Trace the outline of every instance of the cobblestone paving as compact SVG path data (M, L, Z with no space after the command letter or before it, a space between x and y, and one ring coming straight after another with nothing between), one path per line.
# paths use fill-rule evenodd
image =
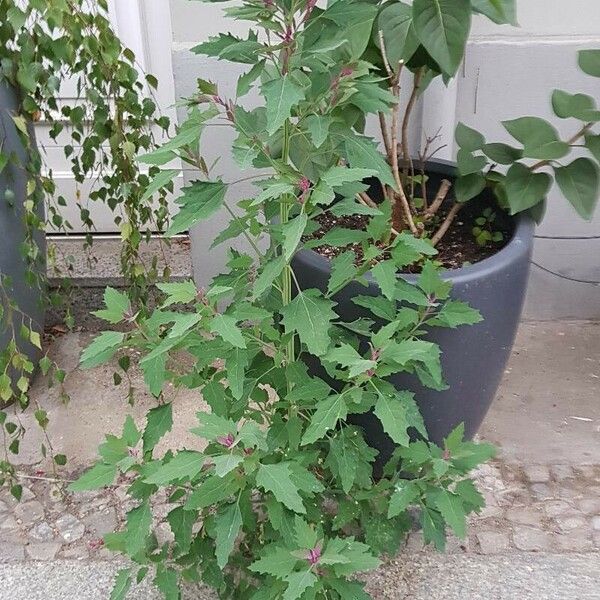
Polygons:
M448 552L488 554L505 553L518 551L568 553L576 553L600 551L600 465L583 465L576 467L565 465L511 465L495 461L479 469L476 478L488 504L482 513L471 519L468 538L464 540L450 539ZM114 487L109 490L76 494L64 494L62 485L43 479L23 478L23 499L18 503L5 491L0 491L0 562L31 560L46 561L56 559L111 559L114 555L103 547L102 536L122 525L126 512L133 506L125 494L125 487ZM424 551L420 532L409 534L405 552ZM163 518L170 510L164 499L159 498L154 512L157 519ZM164 540L171 535L167 524L160 524L156 535ZM44 477L39 473L32 473L29 477Z

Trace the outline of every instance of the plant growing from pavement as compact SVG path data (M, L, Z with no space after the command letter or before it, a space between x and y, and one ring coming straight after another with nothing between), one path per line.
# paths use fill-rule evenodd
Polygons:
M135 503L123 529L104 537L107 548L129 555L136 565L119 572L112 598L124 598L132 581L150 575L167 598L178 598L181 580L202 581L216 589L220 597L240 599L369 598L354 574L377 567L380 555L395 553L411 526L410 508L415 506L426 541L443 550L448 526L461 538L465 535L466 515L481 508L484 501L467 474L494 453L492 447L463 440L462 426L451 433L440 448L430 442L412 392L395 389L385 378L399 371L414 373L425 386L444 389L439 347L423 338L431 328L469 325L481 320L477 311L449 297L451 285L441 279L432 244L408 232L391 231L392 202L372 206L361 202L365 178L374 176L396 193L401 191L392 169L373 142L361 132L367 114L391 109L396 99L385 90L385 78L364 57L379 8L370 2L339 0L322 11L313 0L252 2L226 9L229 15L255 23L245 40L224 33L196 47L193 51L248 65L248 71L238 79L235 98L224 97L215 84L200 80L198 94L188 100L188 115L173 140L139 160L161 168L176 158L198 169L198 178L185 187L168 234L180 234L224 208L232 219L215 237L213 246L244 237L248 251L230 249L227 269L201 291L190 281L159 284L165 301L150 315L134 311L125 295L108 288L100 318L127 326L101 333L82 354L82 366L91 368L117 356L120 368L129 369L129 351L135 348L148 388L158 400L141 431L129 417L120 436L109 435L99 449L100 461L70 487L75 491L122 483ZM319 226L314 220L325 208L338 215L360 214L369 218L366 232L336 227L328 233L327 244L360 244L360 257L348 249L333 260L327 290L299 289L291 260L305 237ZM174 411L167 384L199 390L212 412L199 412L194 432L209 445L158 454L156 444L172 427ZM231 151L241 170L261 168L234 181L223 181L201 136L209 126L230 127L236 135ZM366 444L361 428L350 425L351 416L372 410L398 447L379 478L372 477L377 452ZM365 317L349 323L336 313L336 294L352 282L362 281L369 270L382 290L379 296L358 295L353 302L364 310ZM166 519L175 538L161 543L153 531L152 498L166 490L170 509ZM341 386L338 390L308 369L305 359L316 359ZM259 190L255 196L236 200L237 183L252 177ZM398 277L397 272L418 261L422 271L415 286ZM243 100L254 84L260 93L260 105L251 109ZM177 171L162 168L154 179L164 185Z

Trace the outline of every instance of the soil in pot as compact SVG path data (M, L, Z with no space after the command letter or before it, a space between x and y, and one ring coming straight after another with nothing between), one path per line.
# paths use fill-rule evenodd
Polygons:
M445 269L456 269L482 261L500 251L510 240L514 231L514 222L505 212L499 209L491 197L483 196L474 201L466 204L454 220L446 233L436 246L438 253L435 258ZM329 211L325 211L314 219L321 227L303 238L304 242L318 240L335 227L357 230L366 230L370 217L363 215L336 216ZM311 249L326 258L332 259L348 250L355 252L357 265L362 262L363 257L360 243L342 246L316 245ZM450 192L446 201L437 214L432 228L436 228L444 219L454 201ZM473 230L478 226L496 235L500 239L488 241L484 244L479 244ZM370 196L378 202L381 198L381 192L375 183L370 188ZM410 273L418 273L421 267L416 263L405 270ZM486 212L492 220L482 225L477 222ZM439 178L432 177L436 182Z

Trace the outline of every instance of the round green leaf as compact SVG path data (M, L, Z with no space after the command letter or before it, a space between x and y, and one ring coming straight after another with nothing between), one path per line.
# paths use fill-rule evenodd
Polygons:
M563 194L580 216L587 220L591 219L598 200L599 188L599 179L598 168L592 160L585 158L579 158L564 167L557 167L554 169L556 180Z

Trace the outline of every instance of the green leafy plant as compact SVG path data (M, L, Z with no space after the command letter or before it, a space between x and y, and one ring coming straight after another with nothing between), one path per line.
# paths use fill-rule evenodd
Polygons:
M498 214L488 206L482 211L480 216L475 219L475 225L472 229L472 233L478 245L485 246L490 243L503 241L504 237L503 232L494 229L494 224Z
M140 430L129 417L120 436L109 435L99 449L100 460L70 487L73 492L122 483L136 502L123 529L105 536L106 547L130 556L135 566L119 572L112 598L124 598L132 582L150 575L167 598L178 598L180 581L204 581L224 599L369 598L354 574L377 567L381 555L396 552L412 524L411 509L416 509L426 542L444 548L447 526L463 538L468 514L481 508L484 501L467 474L494 454L491 446L463 440L462 426L451 433L440 448L430 442L413 393L395 388L386 378L401 371L412 373L427 387L445 389L438 345L423 338L431 328L470 325L482 319L477 311L450 297L451 284L441 278L432 241L393 228L394 203L389 196L375 206L364 202L365 178L374 177L397 194L401 190L393 169L362 130L366 116L396 106L376 65L364 59L379 9L374 3L340 0L321 10L312 0L296 2L273 0L228 8L230 15L256 24L245 40L225 33L197 46L193 51L248 65L248 71L238 79L235 98L224 97L214 83L202 80L174 139L139 160L160 167L177 158L198 169L198 178L184 189L168 234L179 234L223 208L232 216L229 224L215 235L213 246L243 237L248 251L230 249L227 269L200 291L192 281L158 284L166 299L153 313L133 313L127 296L109 288L105 295L106 306L97 316L126 327L101 333L82 353L81 366L91 368L118 356L119 362L135 349L148 387L158 401ZM291 261L307 235L319 228L315 219L327 209L341 215L363 215L368 223L365 232L335 226L327 235L327 244L358 247L361 251L346 250L334 259L326 289L301 289ZM172 428L174 406L162 395L166 383L200 390L211 411L198 413L198 446L158 455L155 444ZM228 126L235 132L232 155L243 171L251 166L263 169L230 182L219 176L209 149L203 148L202 133L210 126ZM379 474L373 471L378 452L367 444L361 429L351 424L352 415L373 411L398 448ZM352 301L364 311L361 319L349 322L336 312L336 295L350 284L363 283L369 272L382 290L380 296L358 295ZM166 517L174 539L160 544L153 528L152 498L165 488L172 508ZM259 191L254 197L232 200L239 182L253 178ZM398 276L399 271L417 262L422 269L415 285ZM262 98L255 108L245 107L243 99L254 85ZM164 184L174 173L163 168L154 178ZM324 373L307 366L317 361Z
M133 302L143 307L146 303L149 287L162 275L168 277L170 273L159 273L156 259L145 265L139 250L152 231L166 230L168 216L166 194L173 189L170 181L157 179L158 167L140 168L134 156L155 148L154 133L166 133L170 123L147 94L158 84L152 75L140 77L133 52L123 46L114 33L108 20L106 0L90 3L85 0L29 0L23 3L12 0L0 0L0 84L12 87L19 99L18 111L11 115L27 154L23 161L4 144L0 144L0 172L9 183L0 201L23 211L23 237L22 252L28 285L39 293L40 301L54 305L60 304L67 289L69 269L61 266L52 247L48 251L48 269L65 277L65 285L56 292L48 292L46 284L46 251L40 244L40 234L48 227L67 233L73 229L62 213L67 200L58 194L52 172L45 168L45 156L37 147L33 134L33 124L39 122L48 124L50 137L62 145L78 187L86 178L93 177L95 184L88 197L78 202L81 220L88 231L86 243L91 246L94 226L87 200L109 205L122 236L121 270L128 284L128 293ZM23 313L13 298L11 278L0 272L0 330L8 332L9 342L0 351L0 407L12 401L22 408L29 406L29 383L36 366L26 352L28 343L42 352L42 332L29 315ZM3 409L0 415L7 453L0 465L0 481L10 483L18 496L19 485L13 481L9 455L17 452L24 428ZM38 365L40 371L59 386L66 374L44 355ZM26 198L17 198L9 182L16 171L26 172ZM78 97L74 102L59 102L60 87L67 81L76 88ZM35 416L42 429L47 427L47 413L38 405ZM42 448L43 455L53 452L47 438ZM73 324L67 304L66 324ZM54 457L56 464L64 464L64 456Z

